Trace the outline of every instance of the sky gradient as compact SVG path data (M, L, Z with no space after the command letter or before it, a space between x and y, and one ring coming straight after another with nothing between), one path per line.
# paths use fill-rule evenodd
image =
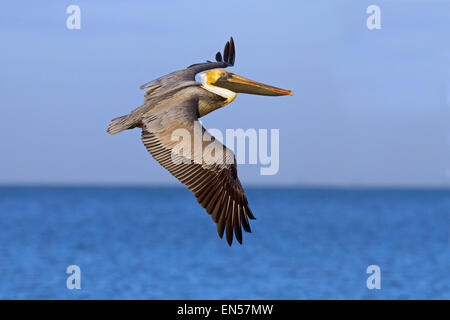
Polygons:
M143 146L137 128L111 137L105 131L110 119L125 114L142 104L143 92L138 89L141 84L194 63L211 59L231 35L236 42L236 64L230 71L240 75L294 91L294 97L268 97L240 95L228 106L201 119L206 128L280 129L280 169L277 175L261 177L259 165L239 165L238 172L243 185L386 186L450 186L450 1L329 1L230 1L217 3L210 1L183 2L123 1L44 1L37 3L18 1L3 4L0 13L1 116L0 120L1 154L0 184L179 184L176 180L153 160ZM66 29L66 9L71 3L81 7L81 30ZM368 30L366 9L371 3L381 7L381 30Z

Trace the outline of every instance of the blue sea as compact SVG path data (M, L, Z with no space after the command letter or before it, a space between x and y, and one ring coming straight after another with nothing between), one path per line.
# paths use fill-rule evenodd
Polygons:
M244 235L243 246L235 242L230 249L224 239L218 239L215 225L188 190L183 188L117 187L1 187L0 195L0 298L5 299L450 299L450 190L376 190L276 188L247 188L248 200L257 219L251 223L253 233ZM78 265L81 271L81 289L68 290L66 286L68 265ZM380 266L381 289L369 290L366 285L368 265Z

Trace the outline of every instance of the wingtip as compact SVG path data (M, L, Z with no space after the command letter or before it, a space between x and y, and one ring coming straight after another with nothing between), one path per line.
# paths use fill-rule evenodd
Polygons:
M219 220L217 223L217 232L220 239L222 239L224 234L225 229L225 225L224 225L223 221L220 220L220 217Z
M225 63L229 64L230 52L230 43L227 41L224 48L223 55L223 59Z
M223 60L222 61L222 56L220 52L221 51L217 52L216 57L215 57L217 62L222 62Z
M235 58L235 47L233 37L230 37L230 57L229 62L231 66L234 66Z
M227 239L226 239L229 246L231 247L233 242L233 236L232 234L230 238L227 234Z

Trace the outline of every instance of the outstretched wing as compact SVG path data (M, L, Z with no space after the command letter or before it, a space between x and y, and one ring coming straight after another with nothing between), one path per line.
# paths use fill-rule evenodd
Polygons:
M207 132L197 120L196 110L197 98L187 98L180 101L173 101L176 105L162 111L158 114L151 114L142 120L142 140L146 148L154 158L193 193L199 202L217 224L217 231L221 239L225 231L228 244L232 245L233 231L237 240L242 244L242 235L241 226L246 232L251 232L248 219L254 219L245 194L237 175L237 170L235 158L233 152L227 148ZM204 150L214 150L215 157L219 154L218 150L222 150L222 154L213 161L203 154ZM181 143L179 139L175 139L173 135L177 133L182 133L182 151L179 147ZM194 143L201 143L201 150L197 147Z
M200 72L211 69L220 68L224 68L229 67L234 65L235 59L235 50L234 41L231 36L230 39L226 44L224 48L223 57L220 52L217 52L216 57L216 62L207 61L203 63L199 63L191 65L185 69L173 72L169 74L156 79L145 84L140 87L140 89L148 89L152 90L157 89L163 87L171 87L176 82L191 81L195 81L195 75Z

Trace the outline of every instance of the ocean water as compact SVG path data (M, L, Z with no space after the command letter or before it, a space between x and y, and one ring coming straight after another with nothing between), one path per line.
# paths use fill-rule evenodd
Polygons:
M231 248L217 236L215 224L198 204L192 194L184 188L98 188L2 187L0 193L0 298L9 299L308 299L450 299L450 190L387 190L269 189L247 188L249 201L257 220L252 221L253 234L244 234L244 245L234 243ZM81 290L66 289L66 267L77 264L81 270ZM381 289L369 290L366 285L368 265L379 265L381 272Z

